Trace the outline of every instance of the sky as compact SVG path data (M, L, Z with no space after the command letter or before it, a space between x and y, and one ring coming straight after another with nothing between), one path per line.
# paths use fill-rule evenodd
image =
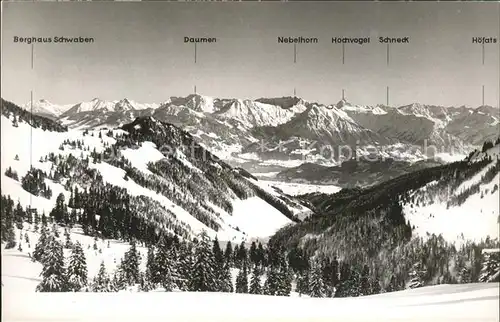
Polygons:
M29 101L31 90L35 99L46 99L57 104L70 104L97 98L112 100L126 98L145 103L162 102L173 96L185 96L194 92L194 85L200 94L228 98L248 98L292 96L294 92L304 99L328 104L335 103L341 98L343 88L348 101L365 105L386 104L389 86L389 104L398 106L415 102L447 106L481 106L483 85L485 105L499 106L500 3L370 2L252 2L211 3L145 2L2 2L2 97L22 105ZM34 44L33 49L33 69L31 65L31 45L12 42L14 37L94 37L93 44ZM317 37L319 44L298 44L295 64L293 44L278 44L277 36ZM361 46L354 44L345 44L345 58L342 64L342 45L331 43L331 37L371 37L371 43ZM386 45L378 43L378 36L410 37L410 44L394 44L390 46L390 64L387 64ZM194 45L183 43L185 37L217 37L217 43L197 45L197 59L194 63ZM486 44L483 64L482 45L472 43L472 36L497 37L497 44Z

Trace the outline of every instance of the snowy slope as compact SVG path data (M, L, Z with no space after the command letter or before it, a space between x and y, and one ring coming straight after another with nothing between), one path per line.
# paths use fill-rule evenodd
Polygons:
M446 202L444 201L431 204L418 206L414 204L408 204L404 205L404 211L411 224L415 226L415 232L420 236L426 236L427 233L442 234L445 239L449 241L462 241L470 240L479 241L489 236L493 239L500 237L498 225L500 204L499 200L500 196L498 190L492 194L493 186L500 181L500 175L497 174L494 180L490 184L481 185L481 192L489 191L481 199L481 193L474 194L467 199L464 204L447 208Z
M487 164L470 178L460 183L454 190L442 191L440 196L431 197L432 202L409 202L403 205L406 216L415 227L417 235L424 236L428 233L443 234L444 238L450 241L458 241L471 240L478 241L488 236L493 239L500 238L500 234L498 226L500 222L500 194L498 188L500 184L500 173L495 168L499 155L500 145L495 146L484 152L477 152L472 155L469 162L476 163L485 158L490 157L492 161ZM448 205L449 200L459 197L476 186L476 192L467 195L465 201L459 205ZM418 190L425 195L426 190L438 182L432 182ZM485 175L493 170L494 178L488 182L484 181Z
M108 321L112 320L175 321L302 321L459 321L498 321L499 315L498 303L499 299L499 283L456 285L442 285L356 298L325 298L321 299L240 294L192 292L114 293L36 293L31 291L31 287L37 284L39 264L29 262L28 258L15 251L2 252L2 262L10 264L6 267L2 266L2 300L3 308L2 319L6 321L49 320Z
M30 127L27 123L20 122L18 127L14 127L11 120L2 115L1 120L2 130L2 138L13 138L9 140L2 140L1 152L1 183L2 193L10 196L15 201L19 200L23 206L30 205L42 212L49 213L55 205L55 201L59 193L63 193L68 201L70 194L63 186L48 179L45 180L53 192L51 200L38 196L33 196L22 188L20 182L5 176L5 171L9 166L16 171L21 179L30 168L30 164L48 173L53 165L50 161L40 162L40 159L51 153L86 157L94 149L99 153L104 151L106 144L114 144L116 140L106 135L106 131L101 131L102 139L98 138L99 131L90 131L88 135L83 135L83 131L73 130L66 132L52 132ZM215 219L222 228L217 232L207 226L198 220L190 213L163 195L139 185L132 180L124 180L125 171L105 162L91 163L88 167L96 169L100 172L105 182L126 189L133 196L146 196L161 203L181 221L189 226L193 233L197 233L204 229L212 237L218 234L219 240L230 240L235 242L256 237L264 237L272 234L284 225L292 222L272 206L260 199L234 200L234 211L231 216L220 209ZM151 174L147 167L147 162L156 162L164 157L152 142L145 142L137 149L123 149L120 153L131 162L133 167L147 174ZM89 147L88 151L73 149L66 145L63 150L58 149L66 139L83 141L83 147ZM179 151L175 157L189 167L189 162ZM115 134L124 132L120 130L114 130ZM14 160L17 154L20 160ZM253 213L258 208L258 214ZM263 226L262 221L266 222ZM259 223L257 226L255 220Z

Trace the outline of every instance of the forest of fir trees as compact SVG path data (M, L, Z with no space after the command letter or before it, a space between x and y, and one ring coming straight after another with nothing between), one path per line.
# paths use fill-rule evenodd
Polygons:
M128 289L146 292L151 290L206 292L229 292L285 296L289 296L292 291L313 297L348 297L374 294L424 286L428 269L418 261L409 271L407 285L401 285L393 281L383 288L381 281L371 278L369 265L350 265L345 261L317 256L308 257L299 247L287 252L283 248L272 246L266 247L254 241L248 249L244 243L234 246L227 242L223 250L216 237L212 242L204 232L192 239L179 239L176 235L160 234L157 242L144 241L131 237L129 248L114 271L109 271L102 261L98 274L92 278L88 276L86 259L81 243L72 241L70 232L79 223L64 223L56 219L66 207L62 198L58 198L58 203L48 216L35 214L23 208L9 197L2 196L2 241L7 249L17 247L21 252L23 244L30 244L27 229L39 232L40 236L31 255L32 260L42 263L41 281L36 290L42 292L114 292ZM474 264L479 267L471 270L457 259L458 279L445 282L466 283L477 281L486 282L498 279L498 252L489 253ZM142 258L137 245L147 246L147 256ZM97 251L98 231L89 231L95 238L93 249ZM70 249L70 255L65 258L63 249ZM59 235L59 229L64 226L64 235ZM141 270L141 262L145 262L145 271ZM237 276L233 285L232 273Z

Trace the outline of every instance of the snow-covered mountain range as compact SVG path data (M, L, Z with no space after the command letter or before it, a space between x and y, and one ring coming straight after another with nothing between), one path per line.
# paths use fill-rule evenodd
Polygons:
M499 109L490 106L470 107L447 107L421 104L417 103L396 107L380 105L372 106L356 105L345 99L329 105L307 101L297 97L263 98L252 100L214 98L196 94L192 94L185 97L172 97L160 104L143 104L127 99L116 101L93 100L72 105L59 106L42 100L33 103L34 113L55 118L71 128L84 129L111 128L132 122L136 117L151 116L183 128L196 138L199 143L232 165L239 166L253 172L277 172L308 162L334 167L347 159L358 156L374 156L408 162L413 162L431 158L447 161L459 159L487 140L496 140L499 130ZM30 109L32 104L28 104L23 108ZM346 148L352 152L346 154Z

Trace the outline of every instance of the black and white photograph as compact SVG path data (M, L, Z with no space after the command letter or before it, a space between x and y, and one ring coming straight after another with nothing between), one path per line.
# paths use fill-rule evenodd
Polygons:
M500 317L500 2L401 1L1 1L1 279L2 321L468 321L498 321Z

